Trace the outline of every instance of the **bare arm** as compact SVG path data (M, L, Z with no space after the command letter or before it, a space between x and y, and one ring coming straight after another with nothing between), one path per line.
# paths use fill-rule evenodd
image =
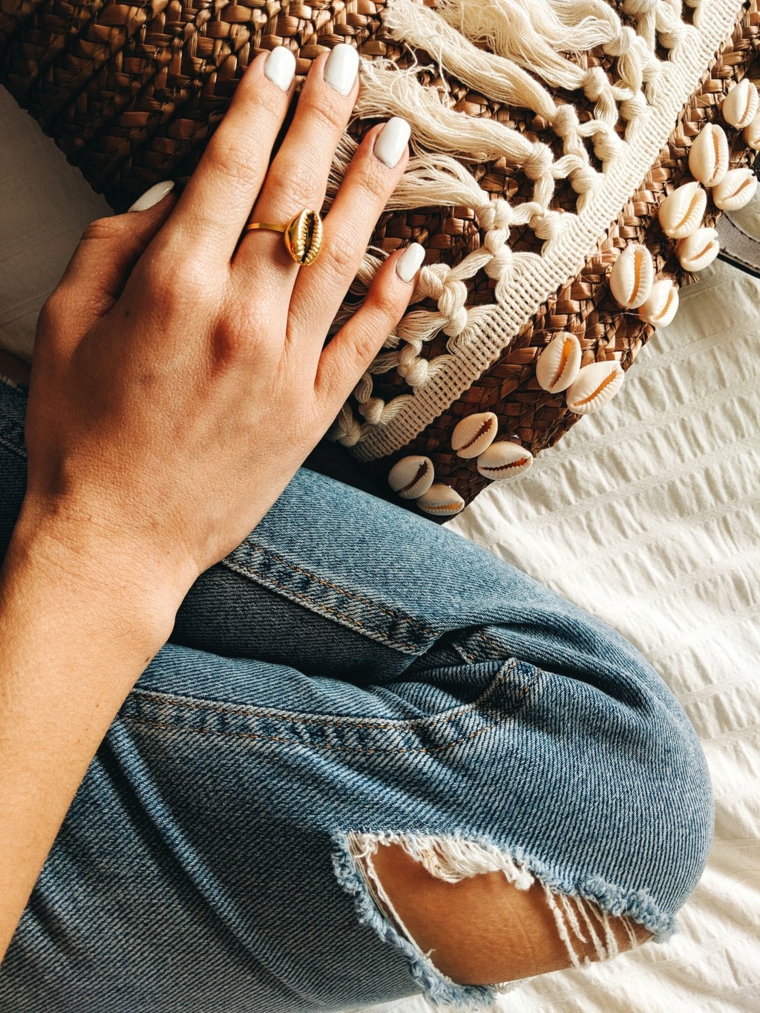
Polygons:
M76 528L67 534L47 521L21 517L0 573L0 642L2 646L0 702L0 954L4 954L36 880L70 804L92 758L126 695L171 631L176 602L168 591L151 585L150 574L129 571L134 564L127 555Z
M271 154L293 93L293 58L279 49L274 73L264 53L249 67L219 128L179 200L171 192L149 209L98 220L88 227L58 287L44 305L38 322L25 431L28 459L27 493L0 576L0 952L3 956L74 794L122 701L171 632L177 608L197 576L239 544L269 509L318 441L406 308L420 263L418 246L392 254L379 270L361 307L326 345L325 336L364 255L371 231L406 166L408 133L402 120L371 128L361 143L325 221L324 252L307 268L292 262L278 233L255 231L240 237L247 220L284 223L304 207L321 208L332 157L359 91L349 46L314 60L291 125L273 160Z

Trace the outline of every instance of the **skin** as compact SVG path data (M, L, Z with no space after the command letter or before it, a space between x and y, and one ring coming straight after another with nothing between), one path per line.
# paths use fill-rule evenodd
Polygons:
M322 79L327 53L313 62L291 125L269 164L291 97L265 78L263 54L250 65L182 196L170 193L151 209L92 221L39 317L32 368L3 353L0 373L30 383L25 437L28 453L28 488L0 574L0 956L4 954L71 801L116 713L145 667L169 637L179 605L199 574L231 551L257 525L324 434L356 383L406 309L414 287L394 272L400 250L382 265L361 308L325 346L325 335L361 262L371 231L406 166L408 151L391 170L372 154L381 124L364 138L325 222L324 251L311 267L301 269L288 258L279 234L261 231L240 236L247 220L286 221L301 208L322 206L330 162L359 90L342 97ZM529 938L512 970L524 976L566 965L539 895L519 894L502 878L488 873L456 885L439 882L393 847L378 856L378 871L399 911L424 948L435 947L444 970L460 981L506 981L503 953Z

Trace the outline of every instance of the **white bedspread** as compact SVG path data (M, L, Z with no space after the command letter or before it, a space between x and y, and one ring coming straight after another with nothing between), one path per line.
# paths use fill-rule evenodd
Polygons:
M582 420L556 447L541 454L531 471L510 483L490 488L447 526L482 544L616 627L648 657L683 703L701 738L710 764L717 804L716 838L706 875L681 915L682 933L663 946L653 945L587 970L558 972L526 984L502 998L498 1008L519 1013L758 1013L760 1009L760 408L760 283L719 263L683 294L677 321L644 347L620 394L603 412ZM0 344L22 353L30 352L37 311L60 275L86 222L110 211L33 121L0 89L0 133L4 144L0 167ZM427 1007L419 999L374 1009L374 1013L427 1013Z

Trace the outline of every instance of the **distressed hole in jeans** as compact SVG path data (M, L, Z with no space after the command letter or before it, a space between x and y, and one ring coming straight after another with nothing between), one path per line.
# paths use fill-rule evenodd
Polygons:
M393 928L393 935L405 941L403 948L412 963L412 973L421 980L431 998L452 1001L455 995L443 985L443 994L431 994L424 975L439 974L450 986L494 986L497 991L508 991L513 982L539 974L611 958L648 940L652 934L642 925L623 915L613 916L588 899L555 891L524 865L495 846L453 837L388 833L376 834L351 832L344 836L347 849L377 910Z

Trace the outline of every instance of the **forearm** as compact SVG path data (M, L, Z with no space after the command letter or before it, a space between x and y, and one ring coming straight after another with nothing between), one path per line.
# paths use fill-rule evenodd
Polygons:
M117 711L150 660L169 636L179 600L146 570L107 540L78 527L61 532L54 524L23 510L0 572L0 888L0 961L5 953L41 869L79 785Z

